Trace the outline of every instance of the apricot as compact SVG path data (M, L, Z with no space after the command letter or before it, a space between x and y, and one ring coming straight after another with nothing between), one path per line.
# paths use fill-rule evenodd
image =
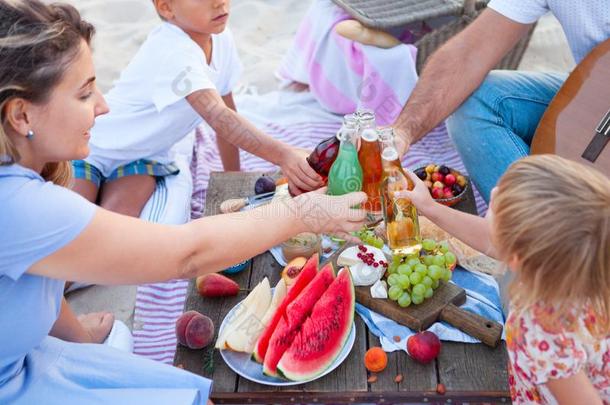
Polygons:
M210 344L214 337L214 325L212 320L208 317L196 311L188 311L179 317L176 323L176 334L178 342L183 345L192 349L200 349Z
M296 280L302 269L308 260L304 257L297 257L292 260L286 265L281 274L282 278L288 287L292 285Z
M383 371L387 366L388 360L387 355L381 347L372 347L365 353L364 362L366 368L371 372L377 373Z

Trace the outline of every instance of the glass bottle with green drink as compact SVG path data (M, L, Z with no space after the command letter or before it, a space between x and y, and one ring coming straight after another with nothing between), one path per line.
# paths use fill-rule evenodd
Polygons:
M356 117L349 115L344 118L344 122L337 136L340 141L339 152L330 170L328 177L328 194L333 195L343 195L348 193L362 190L363 172L359 162L356 144L358 137L358 125Z

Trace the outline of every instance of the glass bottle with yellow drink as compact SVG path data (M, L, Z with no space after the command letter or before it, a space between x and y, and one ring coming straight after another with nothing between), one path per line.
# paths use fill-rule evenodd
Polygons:
M379 135L382 151L381 155L383 171L381 186L382 207L389 247L395 255L407 255L416 254L422 249L417 210L408 198L399 197L395 194L402 190L412 190L414 186L413 182L403 170L394 141L394 134L392 128L379 129Z

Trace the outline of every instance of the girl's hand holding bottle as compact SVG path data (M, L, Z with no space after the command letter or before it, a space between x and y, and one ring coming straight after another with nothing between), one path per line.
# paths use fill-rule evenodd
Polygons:
M417 177L413 172L407 169L403 170L407 174L414 184L414 188L411 190L403 190L396 192L396 197L409 198L421 214L427 217L429 211L436 203L430 194L429 190L422 180Z

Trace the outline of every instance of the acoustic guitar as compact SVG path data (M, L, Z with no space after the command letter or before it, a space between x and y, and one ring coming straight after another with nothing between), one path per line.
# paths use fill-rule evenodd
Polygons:
M575 68L552 101L543 116L537 129L531 145L531 154L550 153L593 166L610 178L610 38L599 45Z

